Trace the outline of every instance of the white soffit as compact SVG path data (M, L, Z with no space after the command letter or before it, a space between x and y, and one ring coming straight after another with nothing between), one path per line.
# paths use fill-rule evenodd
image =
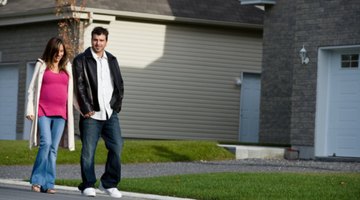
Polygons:
M241 4L242 5L257 4L276 4L276 0L239 0Z

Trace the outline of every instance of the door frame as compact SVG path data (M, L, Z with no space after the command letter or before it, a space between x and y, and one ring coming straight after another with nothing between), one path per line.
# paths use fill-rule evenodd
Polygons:
M36 62L29 62L27 63L26 64L26 77L25 94L25 99L24 103L25 103L24 109L25 107L24 113L26 116L27 98L27 92L33 75L35 68L35 66ZM31 121L24 118L24 122L23 137L22 139L27 140L30 138L31 126L32 122Z

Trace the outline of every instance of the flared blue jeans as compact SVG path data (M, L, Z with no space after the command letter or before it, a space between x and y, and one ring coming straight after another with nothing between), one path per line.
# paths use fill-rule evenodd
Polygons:
M62 135L65 125L65 120L61 117L51 117L43 116L38 119L38 125L40 136L39 148L30 179L30 183L33 185L40 185L42 191L46 191L48 189L53 189L54 187L56 175L56 161L58 148Z

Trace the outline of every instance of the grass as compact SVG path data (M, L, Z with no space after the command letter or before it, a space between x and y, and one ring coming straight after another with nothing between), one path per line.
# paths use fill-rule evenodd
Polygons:
M319 174L311 173L213 173L209 174L184 175L148 178L122 179L120 187L122 191L127 191L190 198L204 200L273 200L289 199L294 200L338 200L359 199L360 195L360 174L352 173L323 173ZM78 180L58 180L57 184L77 186L81 181Z
M123 178L119 187L123 191L146 193L170 196L183 197L204 200L247 200L282 199L301 200L305 199L316 200L335 200L360 199L360 173L249 173L210 173L206 174L183 175L145 178ZM175 141L153 140L125 140L121 163L172 162L211 160L221 160L234 159L234 155L222 148L218 147L216 142L202 141ZM0 141L0 165L32 165L35 159L37 149L29 150L27 141ZM77 150L73 152L63 149L59 149L57 164L79 164L81 143L76 140L76 146ZM101 140L97 150L96 159L96 164L104 164L106 157L106 150ZM76 186L80 183L80 180L56 180L56 183L61 185Z
M234 155L228 151L220 147L218 147L216 142L208 141L178 141L170 140L172 141L162 140L125 140L122 155L122 164L137 163L162 162L180 162L189 161L212 160L225 160L234 159ZM29 150L27 141L12 141L0 140L0 144L1 148L0 153L0 165L32 165L35 159L37 152L37 148ZM81 143L80 141L76 141L76 151L71 152L66 149L59 148L57 162L57 164L79 164L80 157ZM95 164L103 164L106 162L107 152L103 141L101 139L98 146L95 159Z

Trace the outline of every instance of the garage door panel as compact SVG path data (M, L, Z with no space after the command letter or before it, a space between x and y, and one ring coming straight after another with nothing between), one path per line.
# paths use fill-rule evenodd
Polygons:
M0 66L0 105L0 109L2 113L0 116L0 140L12 140L16 139L16 122L17 104L18 82L18 68L14 66Z
M360 141L356 133L351 135L342 135L338 137L337 138L336 150L337 149L336 155L339 156L356 157L360 156L358 155L359 147L359 143Z
M334 122L332 125L335 127L344 127L342 128L351 127L356 127L359 125L356 123L360 123L360 108L354 106L354 107L350 105L352 103L349 103L349 106L341 106L344 104L337 103L339 104L334 104L334 108L336 115L334 114L333 120Z

